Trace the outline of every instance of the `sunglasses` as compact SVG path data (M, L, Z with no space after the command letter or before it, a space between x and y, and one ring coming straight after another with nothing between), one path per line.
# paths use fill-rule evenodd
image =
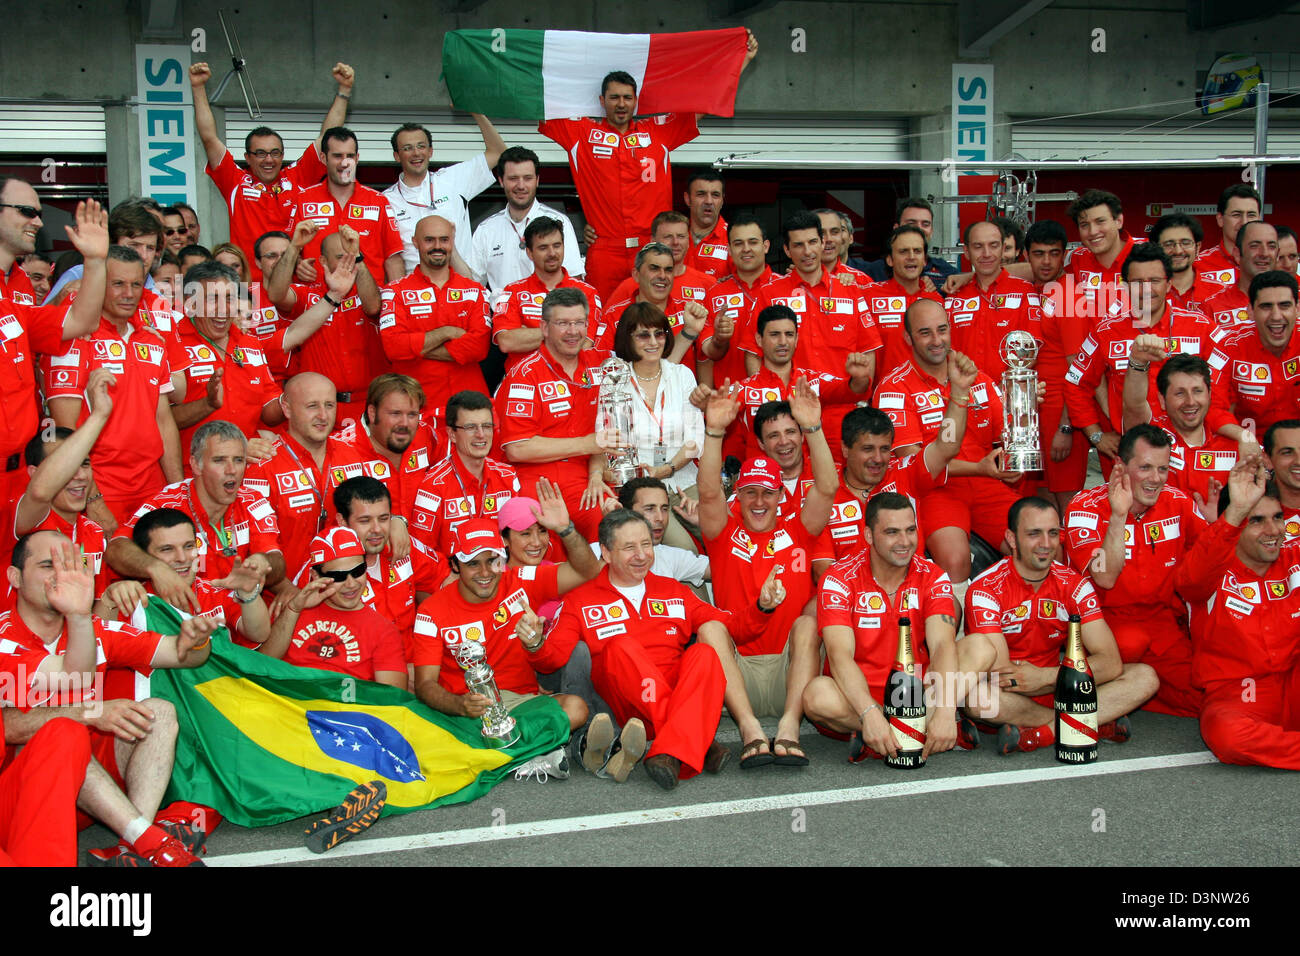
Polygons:
M366 566L365 562L361 562L352 568L344 570L324 570L322 566L316 566L315 569L318 574L337 583L343 583L350 578L361 578L365 576L366 572Z
M184 235L188 234L188 230L184 228L164 228L164 236Z
M30 220L40 217L43 211L39 208L28 205L7 203L0 202L0 207L12 208L18 211L20 215Z

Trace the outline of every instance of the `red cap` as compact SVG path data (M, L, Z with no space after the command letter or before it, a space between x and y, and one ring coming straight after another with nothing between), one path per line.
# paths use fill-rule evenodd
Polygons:
M310 555L308 563L312 565L321 565L337 559L355 557L363 559L367 556L355 532L350 528L342 526L334 526L323 531L312 540L310 547Z
M752 485L756 485L770 490L779 491L783 486L780 467L774 458L756 457L746 461L740 472L735 486L736 490Z
M506 558L506 550L496 521L488 518L473 518L460 523L455 530L452 552L457 559L463 561L471 560L484 550L492 551L502 558Z

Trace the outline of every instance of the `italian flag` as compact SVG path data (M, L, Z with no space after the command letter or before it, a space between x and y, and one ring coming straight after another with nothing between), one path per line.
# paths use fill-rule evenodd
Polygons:
M539 120L604 114L599 102L601 80L609 72L623 70L636 79L639 97L637 112L643 115L670 112L693 112L732 117L738 81L746 50L746 28L663 34L621 34L544 30L455 30L445 34L442 55L443 77L457 109L494 116Z

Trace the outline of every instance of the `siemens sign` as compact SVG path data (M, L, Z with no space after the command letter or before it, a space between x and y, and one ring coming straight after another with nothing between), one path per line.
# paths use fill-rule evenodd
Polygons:
M975 64L955 63L952 69L952 142L950 154L958 171L962 170L964 161L984 161L992 158L993 138L993 66L989 64Z
M185 45L142 45L136 45L137 109L139 120L140 175L141 193L165 205L183 202L193 206L196 200L196 175L192 121L193 114L191 89L188 76L190 49Z

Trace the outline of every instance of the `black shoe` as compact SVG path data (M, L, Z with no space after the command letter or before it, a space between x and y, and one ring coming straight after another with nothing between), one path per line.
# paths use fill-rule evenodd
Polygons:
M386 801L387 789L383 781L376 780L353 789L339 806L329 816L315 822L305 832L305 842L308 849L316 853L322 853L369 828L378 819Z

